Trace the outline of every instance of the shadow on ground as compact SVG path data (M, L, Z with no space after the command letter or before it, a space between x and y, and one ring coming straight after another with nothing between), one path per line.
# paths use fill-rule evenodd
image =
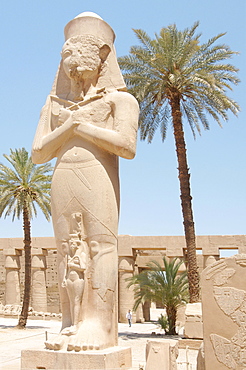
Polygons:
M21 331L23 330L34 329L44 329L44 327L42 326L29 326L29 325L25 328L19 328L18 329L17 324L15 325L0 325L0 329L17 329ZM49 329L49 327L46 327L45 330Z
M120 337L124 340L125 338L128 339L146 338L157 339L180 339L181 337L177 335L175 336L171 336L163 334L154 334L154 335L150 333L136 333L122 332L117 335Z

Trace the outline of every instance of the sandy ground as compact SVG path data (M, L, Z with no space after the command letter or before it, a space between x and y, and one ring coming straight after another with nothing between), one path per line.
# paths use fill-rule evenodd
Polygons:
M25 330L16 329L17 319L2 317L0 317L0 370L16 370L21 368L21 350L26 349L43 349L46 336L49 338L54 335L59 333L61 325L61 322L57 320L39 320L29 319ZM145 350L147 341L152 339L156 340L160 338L165 339L162 335L153 337L152 332L160 333L160 330L155 323L145 323L141 324L137 323L130 327L126 324L119 324L119 346L127 347L131 347L132 351L132 370L138 370L145 367L146 362L145 355ZM195 370L196 366L197 350L187 349L179 349L179 356L177 360L178 366L178 370Z

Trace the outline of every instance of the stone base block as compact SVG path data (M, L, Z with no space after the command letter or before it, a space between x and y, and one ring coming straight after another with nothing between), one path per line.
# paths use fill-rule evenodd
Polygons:
M146 348L146 365L145 370L167 370L171 369L175 370L177 369L176 360L178 356L178 340L169 340L155 341L151 340L147 341Z
M184 336L187 338L199 339L203 339L203 324L202 311L201 302L197 302L199 303L195 303L187 304L185 313L185 317Z
M186 338L203 339L203 324L200 320L195 318L194 319L190 318L192 319L188 318L185 324L184 335Z
M46 369L50 370L55 369L64 370L62 369L81 370L113 370L117 369L124 370L130 369L132 365L131 348L116 347L113 347L98 351L93 351L75 352L42 350L23 350L21 354L21 370Z

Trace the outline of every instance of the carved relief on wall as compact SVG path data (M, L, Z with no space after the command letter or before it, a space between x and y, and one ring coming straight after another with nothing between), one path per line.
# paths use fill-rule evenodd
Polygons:
M218 319L222 326L227 322L223 315L231 319L230 329L228 326L223 328L225 334L229 333L234 324L236 324L234 332L234 335L226 337L227 336L218 335L221 333L210 333L209 337L216 357L219 362L229 369L246 369L246 291L238 288L244 285L239 280L245 279L246 255L238 255L227 259L222 262L214 264L206 273L206 280L212 279L213 285L213 293L215 302L220 311L219 315L216 313L216 321Z

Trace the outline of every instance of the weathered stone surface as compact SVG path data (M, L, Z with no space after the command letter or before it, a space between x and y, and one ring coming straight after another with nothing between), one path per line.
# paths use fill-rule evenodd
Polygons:
M185 247L185 242L184 237L174 236L155 236L149 237L141 236L119 235L118 240L119 270L119 318L125 320L125 315L128 308L128 301L133 303L133 292L126 289L125 277L131 276L128 267L132 268L128 262L127 258L129 257L133 259L140 254L148 257L148 262L160 256L168 255L167 248L172 249L176 245L183 251ZM47 295L47 311L56 313L60 313L60 301L58 287L57 270L56 266L57 258L57 252L54 237L32 237L32 253L39 253L44 256L47 267L45 271ZM6 285L6 269L9 265L10 268L20 267L19 275L20 285L20 296L22 297L23 293L24 279L24 265L23 238L0 238L0 301L5 305L7 292ZM209 264L215 262L219 257L218 255L214 256L209 255L210 245L217 245L218 249L228 249L235 248L235 254L237 251L246 252L246 235L236 235L226 236L222 235L220 236L197 236L197 249L203 250L204 254L197 254L199 273ZM17 256L16 261L10 259L6 260L7 255ZM121 299L121 289L125 290L122 294L126 297ZM12 283L7 286L12 290ZM139 266L136 266L136 274L137 272ZM47 250L47 255L44 254Z
M181 338L183 339L179 339L179 345L178 345L180 349L184 349L188 347L189 349L194 350L198 350L201 346L203 342L203 340L197 339L187 339Z
M118 369L125 370L130 369L132 365L131 358L131 348L114 347L103 350L95 351L87 351L76 353L68 353L65 351L57 351L59 352L44 350L24 350L21 354L21 370L45 369L50 370L56 369L59 370L67 369L76 370L107 370Z
M204 342L205 364L206 369L246 369L246 292L245 288L246 274L246 254L240 254L229 258L226 258L209 266L203 271L201 280L202 294L203 323L204 325Z
M42 110L32 149L32 158L35 163L45 163L56 156L57 160L52 180L51 197L52 217L57 249L58 279L63 323L61 332L55 340L46 342L46 348L53 350L63 350L76 351L92 349L97 350L117 345L117 290L118 268L117 243L118 230L119 194L118 157L130 159L135 157L139 109L136 99L127 92L117 61L114 45L115 35L110 26L95 13L85 12L74 18L65 26L65 41L61 53L62 59L51 91Z
M184 333L185 337L190 338L199 339L203 338L203 327L202 310L201 303L199 302L197 303L190 303L186 305Z
M146 365L145 370L176 370L177 368L176 360L178 356L178 340L169 340L157 341L151 340L147 341L146 348Z
M119 322L127 322L126 314L130 308L131 309L133 308L134 302L133 287L127 288L129 282L125 280L133 276L134 268L134 261L135 261L133 257L119 257L119 263L118 267L119 271L118 273L119 279L119 290L121 293L119 296L119 307L121 308L119 311L119 316L118 318ZM135 313L132 318L132 322L136 321Z
M5 280L5 305L19 305L20 303L20 278L19 274L20 268L20 258L21 252L17 250L12 248L8 248L5 252L5 267L6 271Z

